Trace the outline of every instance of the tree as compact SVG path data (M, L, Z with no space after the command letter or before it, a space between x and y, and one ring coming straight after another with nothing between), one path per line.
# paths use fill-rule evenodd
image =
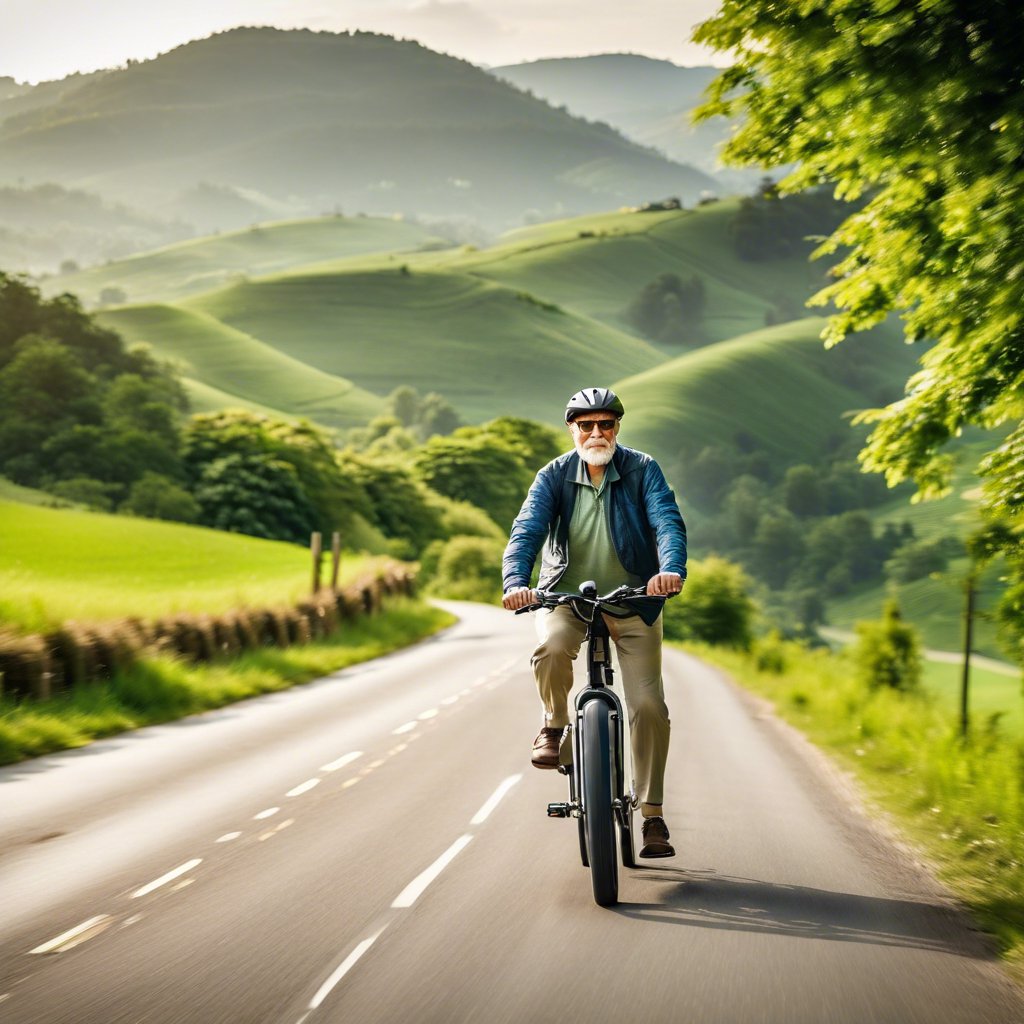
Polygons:
M703 280L696 274L686 280L673 273L663 273L642 288L631 303L626 312L627 321L641 333L653 339L667 343L680 343L697 339L705 308L706 292Z
M200 522L213 528L265 538L285 540L305 544L315 526L315 513L302 490L295 467L283 461L248 455L234 454L217 459L205 466L194 494L200 510Z
M811 466L804 464L788 467L783 482L783 495L786 508L794 515L800 518L820 516L824 509L824 497L820 474Z
M989 428L1019 422L1024 406L1024 238L1019 225L1024 193L1024 95L1020 87L1020 40L1024 34L1024 7L1004 1L984 5L945 1L864 4L861 0L807 0L799 5L765 0L724 0L718 13L695 30L695 41L733 53L734 64L713 83L698 118L722 115L743 121L723 152L735 164L797 167L777 187L789 194L827 183L842 200L863 200L817 252L840 256L832 281L813 301L838 306L824 335L829 346L901 310L908 342L932 342L901 400L861 417L874 426L861 457L866 469L884 473L890 485L912 479L923 496L941 493L949 487L952 460L943 446L971 423ZM1018 427L1008 443L980 466L988 481L988 507L1009 504L1018 523L1024 512L1019 470L1024 463L1024 428Z
M348 527L356 514L371 522L373 516L367 497L358 484L341 466L336 450L325 433L306 422L296 424L239 410L194 416L184 432L183 457L194 490L212 463L233 455L255 460L266 459L285 463L291 466L305 503L314 511L309 529L327 533Z
M434 437L414 453L412 464L414 472L428 487L450 498L469 502L483 509L498 525L507 530L518 512L533 477L520 457L508 448L503 441L486 436L468 438Z

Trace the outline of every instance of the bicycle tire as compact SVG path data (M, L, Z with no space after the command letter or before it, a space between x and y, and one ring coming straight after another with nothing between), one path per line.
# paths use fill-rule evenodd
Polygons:
M603 700L595 699L587 702L583 709L583 745L582 784L583 810L594 898L599 906L615 905L618 896L617 843L616 843L612 752L611 747L613 731L611 722L612 710Z

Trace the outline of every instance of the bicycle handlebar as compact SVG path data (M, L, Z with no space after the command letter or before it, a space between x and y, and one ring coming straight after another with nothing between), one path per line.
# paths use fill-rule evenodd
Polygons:
M518 615L523 613L575 603L596 606L607 604L620 606L631 600L641 599L665 601L670 595L650 595L646 593L646 586L632 587L621 585L605 595L598 597L595 583L584 583L579 592L573 593L533 590L538 599L535 603L516 610L514 614Z

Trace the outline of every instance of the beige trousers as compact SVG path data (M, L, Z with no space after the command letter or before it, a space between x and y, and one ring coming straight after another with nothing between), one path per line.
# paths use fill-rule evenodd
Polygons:
M624 697L629 720L634 769L638 796L646 804L659 805L663 804L663 784L670 734L670 720L664 698L662 675L662 618L649 627L636 615L622 620L606 615L605 619L617 651ZM578 620L567 606L536 613L536 625L539 641L531 660L548 727L564 727L570 723L568 697L573 685L573 663L586 636L586 624Z

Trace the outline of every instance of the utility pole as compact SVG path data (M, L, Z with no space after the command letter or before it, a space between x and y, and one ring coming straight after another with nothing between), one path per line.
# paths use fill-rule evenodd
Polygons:
M968 702L970 673L970 661L973 638L973 630L974 610L976 595L977 571L973 559L965 581L964 640L964 651L961 686L960 717L960 731L962 739L967 739L969 728L969 706Z

